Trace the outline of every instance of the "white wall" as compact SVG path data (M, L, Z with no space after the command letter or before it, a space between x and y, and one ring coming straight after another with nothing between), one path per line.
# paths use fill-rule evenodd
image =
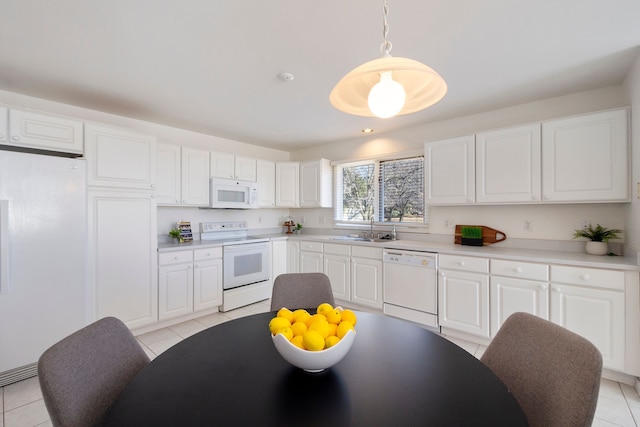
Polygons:
M640 55L636 60L624 83L625 87L630 99L630 103L635 114L632 114L631 121L631 149L632 175L631 179L632 189L632 203L626 206L625 213L626 244L636 251L640 251L640 201L637 192L637 186L640 181Z
M627 86L619 85L540 101L494 111L425 125L377 136L372 136L296 151L291 154L292 160L304 160L322 157L332 160L351 160L396 153L422 151L425 142L520 124L543 121L549 119L626 106L630 105ZM444 227L445 219L455 224L481 224L501 230L511 238L557 240L572 240L573 231L580 226L583 219L612 228L625 228L627 217L627 204L582 204L578 205L534 205L435 207L430 209L430 234L453 235L455 229ZM331 214L325 209L304 212L308 227L330 227L331 223L320 224L318 219ZM532 221L532 231L524 231L524 221ZM640 162L636 160L634 172L637 176ZM299 214L293 209L292 214L295 218ZM636 101L640 106L640 92ZM640 87L640 81L636 80L635 86ZM640 224L635 224L636 230Z

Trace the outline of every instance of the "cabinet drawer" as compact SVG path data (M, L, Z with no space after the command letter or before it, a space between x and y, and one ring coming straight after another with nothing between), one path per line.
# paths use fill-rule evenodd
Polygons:
M472 272L489 273L489 260L486 258L482 258L451 255L439 255L439 259L438 264L440 269L452 269Z
M349 256L351 253L351 246L342 244L326 243L324 245L324 253L327 254L332 254Z
M548 281L548 265L513 261L497 260L491 260L490 265L492 275L496 275L534 280L543 281Z
M323 251L323 243L319 242L305 241L301 241L300 244L300 250L302 251L317 252L322 253Z
M625 276L623 271L607 270L577 267L559 266L551 265L551 281L555 283L565 283L585 286L620 290L624 290L625 286Z
M382 259L383 253L382 248L371 247L361 246L351 246L351 253L352 257L368 258L373 259Z
M222 247L213 247L209 248L198 249L193 251L193 257L194 261L199 261L218 258L222 258Z
M161 253L158 254L158 265L168 265L182 263L193 262L193 251L189 250L180 251Z

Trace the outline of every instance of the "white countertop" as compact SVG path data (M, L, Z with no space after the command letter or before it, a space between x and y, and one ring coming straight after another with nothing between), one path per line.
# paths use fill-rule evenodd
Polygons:
M640 267L637 263L635 257L619 256L597 256L579 252L517 248L503 246L499 243L480 247L459 245L450 243L410 240L405 239L392 241L376 242L357 241L334 239L337 236L308 234L292 235L272 234L270 235L258 235L253 237L267 238L272 240L289 238L297 240L316 241L327 243L366 246L403 250L421 251L434 253L486 257L531 262L563 264L587 267L640 271ZM221 242L195 240L191 242L179 243L159 243L158 248L159 252L194 249L221 246Z

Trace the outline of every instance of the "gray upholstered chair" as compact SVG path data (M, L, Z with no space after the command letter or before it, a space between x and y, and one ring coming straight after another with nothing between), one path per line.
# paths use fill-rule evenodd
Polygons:
M63 339L45 351L38 361L38 374L44 401L54 426L91 426L100 424L107 411L133 377L150 362L148 357L126 325L121 321L112 317L107 317L93 323Z
M325 302L335 306L335 303L329 277L322 273L289 273L279 275L274 282L271 301L271 311L276 311L283 307L292 309L305 308L315 308L320 304Z
M481 361L486 365L506 384L521 406L531 427L568 426L590 426L593 420L597 404L602 368L602 356L596 347L586 339L560 326L530 314L524 313L513 313L503 324L501 328L482 356Z

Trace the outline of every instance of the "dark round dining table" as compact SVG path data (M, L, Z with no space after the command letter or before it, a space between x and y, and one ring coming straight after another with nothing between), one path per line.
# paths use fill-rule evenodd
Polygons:
M405 321L378 314L357 312L356 339L348 353L337 365L318 373L309 373L292 366L281 357L273 345L267 323L276 313L262 313L234 320L209 328L186 339L158 356L131 381L108 413L105 426L313 426L333 427L348 426L527 426L527 421L516 399L493 373L471 354L437 334Z

